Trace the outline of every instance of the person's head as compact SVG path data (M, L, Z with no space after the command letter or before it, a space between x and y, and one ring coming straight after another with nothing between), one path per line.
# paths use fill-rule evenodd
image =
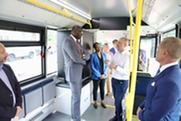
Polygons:
M129 40L125 37L121 37L118 42L118 47L117 48L119 52L123 52L128 46L128 42Z
M101 50L100 44L97 42L96 41L93 45L93 49L94 48L96 52L100 52Z
M103 46L103 52L109 52L109 47L108 43L105 43Z
M85 42L87 43L83 43L85 44L83 45L85 50L91 50L91 48L89 44L90 43Z
M5 48L3 44L1 42L0 44L0 63L3 63L6 59L8 55L8 53L7 53Z
M76 25L72 27L71 33L76 39L80 39L82 35L82 28L80 26Z
M118 42L117 38L116 40L115 38L112 42L115 48L117 48Z
M159 65L164 65L172 62L176 62L179 58L180 60L181 54L181 39L180 39L173 37L166 37L168 38L164 38L159 45L157 49L156 56L156 60L161 64Z

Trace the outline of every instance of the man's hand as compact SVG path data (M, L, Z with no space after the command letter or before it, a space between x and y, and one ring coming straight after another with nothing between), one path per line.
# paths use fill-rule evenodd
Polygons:
M109 60L105 60L105 64L109 65L110 60L109 62Z
M19 106L16 107L17 109L15 117L19 115L22 110L23 109Z
M138 115L139 117L139 112L142 110L139 106L136 113L138 118L139 118ZM143 110L144 110L144 109L143 108Z
M117 67L118 66L114 64L110 64L109 67L111 69L116 69Z
M83 58L83 54L80 54L80 57Z

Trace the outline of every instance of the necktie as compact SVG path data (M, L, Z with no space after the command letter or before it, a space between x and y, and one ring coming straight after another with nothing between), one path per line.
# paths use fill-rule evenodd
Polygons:
M82 55L82 49L78 42L78 40L76 40L76 43L78 47L80 55L81 53Z
M159 68L155 76L155 77L160 74L160 68Z

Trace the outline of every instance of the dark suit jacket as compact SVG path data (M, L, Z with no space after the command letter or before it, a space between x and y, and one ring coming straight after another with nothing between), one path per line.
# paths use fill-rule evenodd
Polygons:
M19 84L19 82L17 80L13 71L9 65L3 64L3 68L2 68L6 74L9 80L16 97L16 104L14 108L13 105L13 97L11 91L9 89L0 78L0 98L1 96L0 103L0 121L9 121L15 116L16 112L17 111L16 106L21 106L22 108L22 103L21 90Z
M114 53L113 54L113 56L116 52L113 46L110 50L110 52Z
M82 80L82 73L83 65L85 65L85 61L80 57L79 49L76 43L72 37L70 36L66 38L67 39L63 41L62 45L62 49L63 55L65 66L65 75L66 81L77 82L78 80L78 82Z
M138 116L141 121L179 121L179 113L181 109L181 71L178 65L174 65L174 66L169 67L162 72L153 79L149 84L147 89L147 93L145 101L139 106L143 109L143 110L139 112L139 116Z

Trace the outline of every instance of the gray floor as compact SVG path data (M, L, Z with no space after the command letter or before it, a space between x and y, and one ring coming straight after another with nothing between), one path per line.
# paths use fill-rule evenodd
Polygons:
M97 109L94 109L93 105L91 104L87 110L86 110L82 116L82 118L86 120L87 121L107 121L112 117L114 116L114 108L113 106L114 102L114 98L113 100L112 95L108 95L110 96L105 96L105 103L107 106L107 108L105 109L103 108L99 105ZM50 115L42 121L70 121L70 116L68 115L63 114L59 112L57 112L55 113ZM99 101L101 99L98 99L98 103Z

